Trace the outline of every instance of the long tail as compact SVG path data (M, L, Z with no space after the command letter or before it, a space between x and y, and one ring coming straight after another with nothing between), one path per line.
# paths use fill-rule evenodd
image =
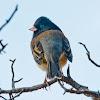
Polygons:
M52 79L56 77L57 78L61 79L62 78L62 74L60 69L59 62L56 62L56 63L53 61L48 61L47 65L48 63L47 67L48 66L47 78Z

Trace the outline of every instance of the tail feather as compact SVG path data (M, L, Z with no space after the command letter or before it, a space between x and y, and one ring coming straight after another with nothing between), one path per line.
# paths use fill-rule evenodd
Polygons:
M62 78L62 74L60 68L59 63L55 63L50 61L48 63L48 67L47 78L51 79L56 77L60 79Z

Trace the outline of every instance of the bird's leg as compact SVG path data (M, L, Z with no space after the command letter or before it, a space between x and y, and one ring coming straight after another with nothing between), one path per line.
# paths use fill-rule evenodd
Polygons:
M62 78L64 75L61 67ZM63 86L64 85L64 81L62 81Z
M47 70L46 69L46 74L44 82L45 84L46 82L47 86L50 86L48 82L47 81L47 77L46 79L47 74Z
M48 84L46 85L49 86L50 86L48 82L47 83L46 75L45 78L44 83Z

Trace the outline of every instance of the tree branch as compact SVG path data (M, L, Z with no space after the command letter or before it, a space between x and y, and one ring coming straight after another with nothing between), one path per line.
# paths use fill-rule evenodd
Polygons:
M67 75L68 77L63 76L62 79L58 80L59 79L54 79L48 82L49 86L53 84L58 81L60 85L65 91L66 92L68 92L78 94L83 94L89 97L95 98L92 100L100 100L100 93L99 92L91 91L87 88L89 87L84 86L79 84L71 78L70 73L69 67L68 66ZM9 90L2 90L1 88L0 93L1 94L6 94L19 93L30 92L34 91L44 88L48 87L47 86L47 84L45 83L37 85L31 87L27 87L17 88ZM72 87L76 89L76 90L71 89L67 89L59 82L61 81L66 82L66 83L71 85Z
M14 81L14 83L20 82L23 78L19 78L21 79Z
M74 88L80 91L84 90L88 90L88 87L84 86L79 84L71 78L70 73L70 69L68 65L67 73L67 77L65 76L62 77L61 81L67 82L65 83L68 84L72 86Z
M27 87L17 88L9 90L2 90L1 88L0 93L1 94L5 94L14 93L18 93L22 91L25 92L30 92L41 89L42 88L48 87L47 86L47 84L45 83L37 85L31 87ZM51 85L56 82L57 82L57 79L55 79L53 80L48 82L49 84L50 85Z
M18 5L16 5L15 9L8 20L6 20L6 22L0 27L0 31L9 23L18 9Z
M90 53L87 48L86 45L80 42L78 43L82 45L83 45L87 52L86 55L87 53L88 58L95 66L100 67L100 65L99 65L93 61L90 57Z
M12 89L16 88L15 87L14 82L14 75L15 77L14 73L13 66L16 59L12 60L10 60L12 63L11 67L12 75Z
M62 76L64 77L60 80L63 81L72 86L73 87L72 89L66 89L61 83L59 79L58 81L60 85L64 90L65 91L64 94L67 92L72 93L79 94L83 94L89 97L92 97L93 100L100 100L100 93L98 92L92 91L87 88L89 87L83 86L81 85L76 82L71 78L70 73L69 66L67 70L67 76L69 77ZM75 88L77 90L73 90L73 88Z
M0 96L0 98L5 99L3 100L8 100L2 96Z
M22 90L21 92L16 95L17 96L10 95L10 99L7 99L2 96L0 96L2 99L7 100L14 100L15 98L20 96L23 92Z
M10 60L12 63L11 67L12 75L12 89L16 88L15 87L15 83L20 82L23 78L18 79L20 80L14 81L14 78L15 76L13 66L16 60L17 59L11 60L10 58Z
M15 89L15 83L16 83L22 80L23 78L20 79L16 81L14 81L14 77L15 77L13 66L16 60L17 59L11 60L10 58L10 60L12 63L11 67L12 75L12 89ZM18 95L14 96L12 95L14 94L10 93L9 92L10 100L15 100L13 99L21 95L23 91L21 91Z
M65 93L68 92L78 94L83 94L89 97L92 97L93 100L100 100L100 93L98 92L89 90L88 87L81 85L72 79L70 75L70 69L68 65L67 74L67 78L66 76L62 76L62 79L58 79L56 78L48 82L49 86L57 82L58 81L60 85L65 91ZM9 61L12 61L11 70L12 68L12 81L13 85L12 83L12 89L10 90L2 90L0 87L0 94L9 94L10 95L10 99L6 99L2 96L0 96L2 99L7 100L15 100L13 99L19 96L23 93L26 92L30 92L34 91L44 88L48 87L47 86L47 84L45 83L37 85L31 87L27 87L15 88L15 86L13 86L14 82L16 82L18 81L14 81L14 74L13 65L16 59L12 60ZM70 89L67 89L62 85L60 81L65 82L65 83L70 85L74 88ZM17 92L17 95L13 96L13 94L16 94ZM20 80L22 79L18 80L19 83Z
M95 100L100 100L100 93L93 91L81 91L70 89L65 88L61 83L62 82L58 81L60 85L64 90L65 91L64 94L67 92L77 94L83 94L89 97L95 98Z
M1 44L0 53L0 55L2 51L3 53L5 48L8 44L8 43L4 45L2 42L4 40L0 40L0 46Z

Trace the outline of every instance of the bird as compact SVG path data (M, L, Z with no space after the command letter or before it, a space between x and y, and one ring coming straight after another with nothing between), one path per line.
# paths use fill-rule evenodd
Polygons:
M53 78L61 79L63 75L62 68L63 67L65 66L68 60L71 62L72 62L73 58L72 52L69 41L65 36L61 29L54 23L48 18L44 16L42 16L38 18L37 19L34 24L32 28L28 29L31 31L33 31L33 36L31 42L31 49L33 57L38 67L43 70L46 71L46 75L45 78L44 83L47 83L48 86L47 79L55 79Z

